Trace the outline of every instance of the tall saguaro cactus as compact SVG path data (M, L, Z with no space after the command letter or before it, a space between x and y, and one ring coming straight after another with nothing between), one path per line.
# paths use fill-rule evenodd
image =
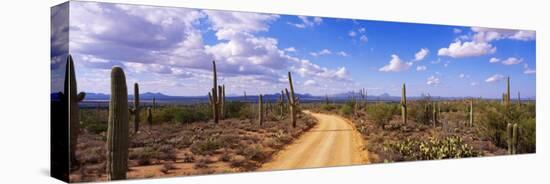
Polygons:
M402 121L404 125L405 124L407 123L407 110L406 93L406 88L405 83L403 83L402 88L402 93L401 102L400 102L402 113L401 112L402 117Z
M225 110L226 112L225 105L225 85L222 85L220 95L221 93L220 98L220 115L222 120L225 119Z
M505 98L504 101L505 99L504 103L506 108L508 108L510 104L510 98L511 100L510 95L510 77L507 77L507 86L506 90L507 90L505 94Z
M297 103L298 103L296 98L294 92L293 84L291 74L292 73L288 72L288 77L290 89L290 93L289 93L288 89L285 88L286 95L288 100L290 117L291 119L292 125L295 129L296 125L296 113Z
M78 136L80 132L80 109L78 103L84 100L86 94L83 92L77 93L77 83L75 75L74 67L74 63L71 55L68 55L66 63L65 79L64 86L64 99L68 99L69 111L69 116L70 146L69 150L71 167L79 165L79 163L75 156L75 152L78 139Z
M217 74L215 61L212 61L213 65L213 86L210 93L209 94L209 98L210 104L212 108L212 112L214 121L216 124L219 122L220 110L220 99L218 94L219 92L217 82Z
M140 107L139 87L138 83L134 83L134 94L133 107L134 108L130 109L130 113L134 116L134 133L136 133L139 131L140 113L141 108Z
M259 97L258 102L259 111L258 109L259 118L258 120L260 125L262 125L263 124L264 116L263 98L262 94L259 94L258 99Z
M128 146L129 142L128 135L129 130L128 125L129 118L128 109L128 98L126 82L124 71L119 67L113 67L111 74L111 94L109 106L109 114L107 136L107 176L108 180L118 180L126 178L126 172L128 169Z
M469 126L472 127L474 126L474 114L473 103L473 99L470 99L470 103L469 106L470 104L469 113Z
M437 126L439 120L439 116L437 106L438 104L436 102L432 102L432 116L433 120L432 120L434 128L436 126Z

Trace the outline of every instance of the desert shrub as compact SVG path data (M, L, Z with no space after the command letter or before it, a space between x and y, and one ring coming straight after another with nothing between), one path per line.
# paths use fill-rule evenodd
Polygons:
M220 141L217 137L211 136L203 140L199 140L194 142L190 147L191 151L196 154L202 154L200 155L209 154L213 152L213 151L222 147L222 141Z
M236 101L226 101L225 106L226 110L225 113L227 118L243 118L242 114L242 109L248 108L249 105L247 103Z
M337 108L335 107L337 106L330 104L322 104L321 107L322 110L327 111L331 111Z
M521 128L518 139L519 144L518 148L518 152L521 153L535 153L536 151L536 127L535 118L529 118L531 119L527 119L522 122L521 123Z
M211 162L207 159L209 158L203 157L201 157L197 159L195 163L194 167L198 169L201 168L207 168L209 163Z
M477 108L480 112L476 120L478 120L481 126L480 130L480 134L488 138L498 147L506 149L507 147L507 123L517 123L519 128L518 153L534 153L536 150L536 133L535 126L536 128L535 118L536 114L535 104L524 104L520 105L516 104L511 104L507 110L504 106L497 102L480 102Z
M82 109L81 112L81 116L82 128L86 129L89 132L97 134L107 131L107 117L104 117L104 112L101 111L97 112L96 110L88 109Z
M427 140L413 139L407 139L403 141L388 143L384 145L384 149L397 155L399 157L391 159L395 161L399 161L406 160L404 161L421 160L429 160L440 159L455 158L474 157L482 155L473 149L473 147L467 144L463 141L461 137L455 136L450 136L443 139L431 138Z
M354 111L354 105L355 103L351 101L349 101L347 102L341 106L340 110L339 110L341 114L348 116L352 115Z
M138 165L142 166L143 165L150 165L151 163L151 159L154 158L155 152L154 148L146 147L144 148L140 148L131 150L129 155L130 159L137 159L137 161Z
M371 104L366 107L366 111L368 115L368 118L380 127L382 127L390 121L394 115L399 114L399 110L397 104L392 104L379 103L375 104Z
M254 144L246 147L242 152L243 155L248 159L249 159L257 161L261 161L265 159L266 157L266 156L263 152L263 147L259 144Z
M176 169L175 165L174 167L174 162L172 161L166 161L168 162L164 162L163 165L160 170L162 172L165 174L166 174L171 170Z
M208 105L200 104L193 104L193 105L165 106L161 108L154 112L153 118L153 122L184 123L189 123L193 122L206 121L210 118L211 114L211 110L210 110ZM144 117L147 113L142 113ZM145 117L142 118L146 119Z
M426 124L430 124L431 121L433 117L433 102L431 96L423 94L422 94L420 98L409 105L408 110L407 108L410 117L414 118L414 120L418 123Z
M240 119L251 119L256 118L256 113L253 105L249 104L244 104L237 112L236 118L237 116Z

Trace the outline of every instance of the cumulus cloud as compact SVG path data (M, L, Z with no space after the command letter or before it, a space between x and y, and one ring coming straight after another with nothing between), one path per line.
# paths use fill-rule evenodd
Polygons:
M299 23L293 23L289 22L288 24L301 29L308 27L312 27L320 25L322 22L323 21L322 18L318 17L314 17L298 16L301 22Z
M293 47L287 47L289 48L285 48L284 51L289 52L295 52L298 50Z
M436 86L440 84L440 79L437 77L433 75L429 77L428 76L426 83L427 85Z
M493 47L491 44L483 42L463 42L459 40L454 41L456 42L450 44L448 48L443 48L439 49L438 54L440 56L447 56L455 58L462 58L466 57L479 56L487 54L491 54L496 52L496 47Z
M480 42L490 42L495 40L508 39L525 41L534 40L535 38L535 32L533 31L523 30L501 29L490 28L476 27L472 27L471 30L476 34L474 34L472 39L475 41Z
M458 75L460 76L459 77L460 79L469 78L470 76L462 73Z
M336 53L336 54L340 56L344 56L344 57L349 55L345 52L343 51L341 51Z
M427 67L425 66L417 66L416 71L426 71L427 69Z
M502 61L502 64L507 65L514 65L519 64L523 62L523 59L521 58L519 59L514 57L510 57Z
M485 80L486 82L491 83L497 82L502 80L506 78L503 75L499 74L495 74L491 76Z
M348 34L350 37L354 37L358 34L356 32L352 30L353 31L349 31Z
M304 83L305 86L313 86L317 85L317 82L313 80L306 80Z
M348 78L348 73L345 67L341 67L337 69L333 70L314 64L307 60L300 60L297 65L291 67L291 70L297 72L300 76L304 77L308 76L313 77L319 77L327 79L334 79L342 81L350 81L349 76Z
M310 52L310 55L317 57L317 56L328 55L332 54L332 53L331 51L327 49L322 49L324 50L321 50L317 52Z
M275 83L283 83L279 79L290 69L302 70L307 67L303 73L305 77L324 77L328 80L349 80L345 67L331 69L319 66L309 61L285 54L296 51L295 47L279 48L278 39L257 33L269 31L270 24L279 19L278 15L178 8L159 7L86 2L71 3L71 39L69 43L73 55L81 64L77 65L79 71L83 76L94 73L98 70L105 71L115 65L123 66L129 79L138 79L144 83L151 84L159 84L154 82L162 79L171 80L186 80L201 81L210 77L211 61L215 59L221 81L244 80L271 87ZM301 22L309 26L322 24L322 18L300 17ZM203 35L207 32L212 32L217 40L213 43L206 44L203 40ZM89 87L97 83L85 84L87 80L82 80L82 86ZM196 84L193 89L203 90L202 84Z
M391 55L392 58L388 64L380 68L379 67L379 71L384 72L396 72L408 70L412 65L412 62L405 62L400 59L399 56L395 55Z
M500 62L500 59L493 57L491 58L490 58L489 62L492 63L496 63Z
M414 61L420 61L422 60L428 55L429 51L427 48L423 48L415 54L415 58Z
M358 29L358 32L361 33L365 33L366 29L363 27L362 27Z
M364 35L361 35L360 37L360 41L362 42L366 42L364 43L368 42L368 37Z

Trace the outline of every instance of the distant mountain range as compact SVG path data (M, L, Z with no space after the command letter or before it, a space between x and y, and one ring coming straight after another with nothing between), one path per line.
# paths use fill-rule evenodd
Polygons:
M142 101L149 101L154 98L158 101L175 101L198 102L207 102L208 98L206 95L202 96L172 96L161 93L146 92L139 95ZM376 96L372 95L367 96L367 101L398 101L402 98L399 96L392 96L387 93L385 93ZM343 101L347 100L354 95L358 96L357 93L349 92L328 95L329 101ZM98 93L87 93L86 96L85 101L100 101L109 100L110 96L108 94ZM325 95L321 96L317 96L309 94L301 94L297 93L296 96L302 101L324 101L326 97ZM276 93L272 94L264 94L263 97L265 100L272 101L278 100L280 97L280 93ZM431 96L432 99L443 100L459 99L463 99L465 97L449 97ZM240 95L232 95L225 98L228 100L245 100L244 96ZM257 95L248 95L245 101L251 101L249 102L257 101L258 97ZM423 97L417 96L407 96L407 98L412 100L421 98ZM133 95L128 95L129 100L133 100ZM286 101L286 96L284 96L284 97ZM532 96L530 99L534 99Z

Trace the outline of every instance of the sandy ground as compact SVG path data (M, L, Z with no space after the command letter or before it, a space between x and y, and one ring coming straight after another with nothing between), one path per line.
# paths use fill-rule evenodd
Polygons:
M277 154L270 162L263 164L260 170L280 170L287 169L308 168L338 166L364 164L369 163L368 157L368 153L362 149L364 144L362 139L360 133L356 131L349 121L336 115L330 115L303 111L318 119L318 125L303 135L292 144L288 146Z

